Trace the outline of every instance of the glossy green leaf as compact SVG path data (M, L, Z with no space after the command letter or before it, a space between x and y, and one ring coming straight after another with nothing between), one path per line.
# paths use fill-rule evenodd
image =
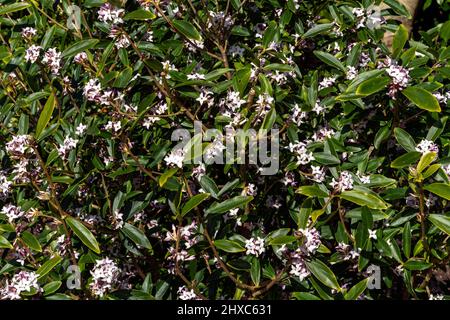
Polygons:
M62 258L59 256L55 256L45 262L36 272L39 276L38 275L38 279L42 278L46 275L56 266L62 261Z
M145 235L143 231L132 225L126 222L121 230L124 234L136 244L147 249L152 250L152 246L146 235Z
M408 152L412 152L416 151L416 144L414 140L410 134L404 130L398 127L394 129L394 135L398 143Z
M236 196L236 197L229 199L219 203L216 203L209 207L205 212L207 214L219 214L227 212L230 210L235 208L246 204L252 200L253 200L253 196Z
M216 240L214 241L214 245L220 250L231 253L236 253L245 251L246 249L243 247L238 243L234 241L223 239L219 239L221 240Z
M438 196L447 200L450 200L450 184L444 183L434 183L424 187L424 189L433 193Z
M317 259L315 259L311 261L306 261L306 264L308 269L320 282L329 287L338 291L342 291L337 281L336 277L330 268L321 261Z
M28 247L38 252L42 252L42 248L39 242L33 234L28 231L24 231L21 235L21 238L25 243Z
M67 217L65 220L70 228L81 241L90 249L99 255L100 251L99 245L98 243L94 236L89 229L86 228L81 222L76 219L72 217Z
M193 209L197 207L204 201L210 197L210 194L208 193L201 193L199 194L198 194L189 199L188 201L183 207L181 211L181 216L185 216L188 213Z
M364 279L352 287L344 296L345 300L357 300L360 295L366 290L369 279Z
M420 108L432 112L441 112L441 109L439 103L436 98L429 92L419 87L415 86L416 87L409 87L401 91L403 95L405 95L409 100Z
M79 53L87 50L94 47L99 41L98 39L88 39L84 40L78 41L71 46L62 52L61 56L64 58L69 58Z
M47 101L42 110L36 126L36 131L35 135L38 139L41 134L49 122L53 113L55 107L57 102L54 93L52 92L49 96Z
M193 24L187 21L179 20L173 20L172 22L176 29L187 38L199 41L201 40L201 36L200 34L194 26Z
M311 186L302 186L297 189L296 192L309 197L314 197L325 198L329 196L328 193L319 188L317 185L313 185Z
M438 228L442 231L449 235L450 235L450 217L440 214L431 214L428 216L428 220L429 220Z
M366 206L372 209L379 209L383 210L388 208L388 204L379 196L374 192L369 189L361 187L356 187L352 190L343 191L339 196L341 198L352 202L357 204L361 206Z
M398 169L403 168L415 163L420 159L421 155L421 153L416 151L414 151L405 154L395 159L391 164L391 168L395 168Z

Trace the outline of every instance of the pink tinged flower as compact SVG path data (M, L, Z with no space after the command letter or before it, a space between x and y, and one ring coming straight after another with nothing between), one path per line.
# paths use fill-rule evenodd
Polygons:
M45 64L50 68L52 73L55 74L59 74L59 73L61 66L61 52L59 52L54 48L50 48L45 52L43 60L42 59L43 64Z
M351 175L348 171L342 171L339 178L337 181L333 178L331 183L329 185L340 192L353 189L353 185L354 181L352 176Z
M254 255L257 257L261 255L261 254L265 252L265 242L263 238L258 237L256 238L252 238L248 240L247 239L245 243L246 253L248 255Z
M90 79L86 85L84 87L83 91L83 95L90 101L96 102L100 102L102 95L101 86L98 79Z
M86 53L85 52L81 52L77 54L76 54L74 58L74 62L80 64L81 64L87 61L88 58Z
M97 260L95 265L92 271L90 272L92 276L92 282L90 286L93 293L95 295L102 297L116 285L118 281L117 281L120 274L120 270L117 266L112 260L108 258Z
M75 134L79 136L85 135L84 134L86 131L87 127L88 126L81 123L76 127Z
M164 160L168 166L177 166L178 168L182 168L183 166L183 162L185 155L184 151L180 148L181 149L173 150L164 158Z
M37 34L37 30L34 28L30 27L26 27L22 29L21 34L22 38L29 39L30 39Z
M1 213L7 216L9 222L11 223L25 215L25 213L21 208L11 204L10 204L3 206L3 207L0 212Z
M66 137L63 143L58 148L58 154L64 159L71 150L75 149L78 142L78 140L70 138L71 137Z
M181 288L180 286L177 292L178 294L178 298L181 300L199 300L199 298L192 288L189 290L186 286L182 286Z
M24 292L29 292L34 289L37 291L40 291L40 287L37 281L39 276L35 272L29 271L31 272L25 271L21 271L14 275L10 283L7 280L6 286L0 289L0 293L1 299L16 300L21 299L20 294Z
M25 55L25 59L26 61L30 61L32 63L37 62L35 61L39 58L40 52L40 51L42 48L42 47L34 45L31 45L26 51Z
M121 122L119 121L108 121L108 122L105 126L105 130L112 131L110 132L116 133L121 130Z
M122 17L125 11L126 10L115 8L112 4L108 3L104 3L98 11L98 17L99 21L112 24L119 24L123 23L123 21Z
M434 152L437 153L439 152L439 148L437 144L436 144L432 141L425 139L423 139L416 147L416 151L420 152L423 154L430 152Z

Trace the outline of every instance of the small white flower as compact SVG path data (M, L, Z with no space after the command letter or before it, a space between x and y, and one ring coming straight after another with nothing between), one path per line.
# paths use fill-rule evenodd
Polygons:
M183 166L183 162L185 155L184 151L180 148L181 149L173 150L164 158L164 160L168 166L172 166L174 165L178 167L178 168L182 168Z
M264 246L265 242L263 238L257 237L259 238L252 238L248 240L247 239L245 243L246 253L248 255L254 255L257 257L263 253L265 252L265 250Z
M37 281L39 276L34 272L30 271L21 271L14 275L10 284L7 280L4 288L0 289L0 293L1 299L5 299L16 300L21 299L20 293L25 292L29 292L33 289L40 291L39 285Z
M29 27L24 27L21 32L21 36L26 39L30 39L31 38L37 34L37 30L35 28Z
M187 75L187 79L190 80L204 80L206 79L204 74L194 73L192 74Z
M335 82L337 78L336 76L334 77L325 77L319 84L319 90L323 90L322 89L331 87Z
M342 171L339 178L337 182L333 177L331 184L329 185L336 189L340 192L353 189L353 182L354 182L353 178L349 172L347 171Z
M25 215L25 213L21 208L11 204L9 204L4 206L0 212L1 213L6 215L8 219L9 222L11 223Z
M121 122L119 121L108 121L108 122L105 126L105 130L107 130L111 131L115 133L121 130Z
M197 300L199 299L195 293L193 289L189 289L185 287L187 286L182 286L181 288L180 286L177 292L178 294L178 298L181 300Z
M77 54L74 57L74 62L80 64L86 61L87 61L88 58L86 53L85 52L81 52Z
M115 8L112 4L108 3L104 3L98 11L98 19L102 22L114 24L119 24L123 23L123 19L120 17L124 14L125 10Z
M102 297L108 291L112 289L117 282L120 270L114 262L107 257L103 259L97 260L95 265L91 273L93 280L90 286L93 294Z
M371 229L368 230L369 234L369 238L372 239L376 240L377 239L376 230L369 230Z
M416 146L416 150L421 153L424 154L429 152L433 152L438 153L439 151L439 147L432 141L425 139L424 139Z
M81 123L77 126L77 127L75 131L75 134L79 136L85 135L84 134L87 128L87 125L85 125Z
M42 47L34 45L31 45L26 51L25 55L25 59L26 61L30 61L32 63L37 62L35 61L39 58L40 52L40 51L42 48Z
M352 66L347 67L348 70L347 71L346 77L348 80L352 80L355 79L358 74L358 72L356 68Z
M54 48L50 48L45 52L44 57L42 61L42 63L46 64L51 70L53 74L59 74L59 73L61 66L61 52L59 52Z

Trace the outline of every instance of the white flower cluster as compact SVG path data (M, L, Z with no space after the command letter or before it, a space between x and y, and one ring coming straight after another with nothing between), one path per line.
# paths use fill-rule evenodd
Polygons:
M306 255L314 254L321 244L320 235L318 231L314 228L309 228L311 229L299 229L299 232L302 236L304 240L302 245L300 248Z
M204 175L205 175L206 171L206 167L204 163L200 163L198 166L193 168L192 172L192 176L196 178L199 182Z
M226 98L221 98L218 105L220 109L223 116L228 117L233 120L230 127L239 125L243 123L241 115L239 112L241 106L247 102L241 98L239 92L235 91L228 91ZM208 101L208 106L210 106L214 103L214 99L210 98L211 101Z
M226 148L222 141L222 138L218 137L216 139L205 148L205 152L204 156L206 164L210 164L214 163L216 158L219 157L221 160L221 156Z
M291 117L289 118L298 126L300 126L308 116L308 114L309 113L302 111L298 104L295 104L293 108Z
M75 149L78 142L79 141L70 137L66 137L64 140L63 144L60 145L57 149L59 155L60 155L62 159L66 159L66 158L68 154L71 150Z
M246 49L235 44L230 46L228 52L232 57L236 57L237 56L242 57L244 54L245 50Z
M430 152L440 153L439 152L439 148L437 144L436 144L432 141L425 139L423 139L416 147L416 149L417 151L422 153L423 154Z
M328 88L334 85L335 82L337 78L336 76L332 77L327 77L323 78L323 79L319 84L319 88L318 86L319 91L323 89Z
M120 229L124 226L123 214L117 209L113 211L113 217L112 217L114 229Z
M186 226L180 228L180 239L181 241L185 241L184 246L188 249L194 245L198 242L198 238L194 236L197 234L198 225L194 220L192 223ZM166 239L165 237L164 241L172 241L176 242L177 238L177 231L176 227L172 224L172 232L168 231L166 234Z
M353 185L354 181L352 175L347 171L342 171L338 180L337 182L333 177L331 184L329 185L340 192L353 189Z
M81 52L77 54L74 57L74 62L80 64L85 63L87 61L88 57L86 53L85 52Z
M267 93L262 93L264 94L259 95L258 99L256 102L256 111L258 115L258 121L261 121L261 119L264 119L265 115L269 112L271 108L274 103L274 98Z
M164 158L164 160L168 166L177 166L178 168L182 168L185 155L185 153L182 148L177 148L179 149L173 150Z
M364 28L366 27L370 29L373 29L379 27L380 25L385 23L385 21L381 16L378 10L375 10L373 6L366 9L360 8L354 8L352 9L352 13L356 16L357 20L357 24L356 29Z
M107 257L103 259L97 260L95 265L91 273L93 281L90 286L93 294L101 297L105 295L105 293L112 289L117 282L118 278L120 274L120 270L114 262Z
M338 246L336 246L336 251L339 252L342 256L344 260L354 260L358 258L360 254L359 251L360 250L354 250L350 245L343 243L338 243Z
M181 300L199 300L199 298L195 293L193 289L190 289L190 290L185 286L180 286L177 292L178 294L178 298Z
M370 175L363 175L363 174L359 172L359 169L356 174L357 176L360 180L362 184L367 184L371 183L371 179Z
M311 165L312 173L311 171L312 177L311 176L310 179L316 182L320 183L324 181L325 181L326 175L326 169L319 166L315 166Z
M262 237L258 237L256 238L252 238L248 240L247 239L245 243L246 253L248 255L254 255L257 257L263 253L265 252L265 241Z
M407 87L410 80L409 70L401 66L395 61L394 62L391 58L387 58L385 62L380 64L378 68L386 68L386 71L391 78L392 78L392 82L389 87L388 94L392 99L396 100L396 94L401 91Z
M119 24L123 23L123 21L122 17L125 11L126 10L115 8L112 4L107 2L107 3L103 4L99 10L98 11L98 18L101 22L115 24Z
M34 28L30 27L26 27L22 29L21 34L22 38L26 39L30 39L37 34L37 30Z
M358 74L358 73L357 69L353 66L348 66L347 69L348 69L346 75L346 79L351 80L355 79Z
M152 110L153 115L146 118L143 124L143 126L147 128L148 129L156 122L160 120L161 118L154 115L162 115L166 113L168 109L167 103L163 102L165 101L160 101Z
M205 88L201 88L199 96L196 100L197 101L202 105L206 103L207 103L208 108L209 107L213 106L214 102L214 96L213 92Z
M0 199L5 198L8 196L11 190L12 182L8 180L7 176L3 173L5 172L0 171Z
M316 131L315 131L312 137L312 140L315 142L322 142L326 140L328 138L332 138L335 133L335 131L333 129L325 127L321 127Z
M450 98L450 92L447 92L444 94L438 92L433 94L435 96L439 103L446 105L447 105L447 102Z
M120 131L121 129L121 121L108 121L108 123L104 126L105 130L112 131L110 132L116 133Z
M30 136L26 135L16 135L12 137L12 140L7 143L6 144L6 150L11 157L14 158L21 158L25 156L30 150Z
M31 63L35 63L37 59L38 59L40 55L40 51L42 48L42 47L35 45L31 45L25 52L25 60L31 62Z
M219 27L223 26L223 28L228 29L229 29L233 26L234 22L231 16L232 15L226 15L226 17L224 12L217 12L208 11L209 15L208 28L211 28L219 26Z
M61 52L59 52L54 48L49 48L45 53L42 62L50 68L52 73L56 75L60 73L59 72L61 67Z
M9 204L4 206L0 212L1 213L6 215L10 223L14 222L15 220L20 218L24 216L26 214L25 213L21 208L11 204Z
M100 84L98 79L90 79L84 87L83 92L84 96L90 101L99 102L101 102L102 93L101 84Z
M313 152L308 151L307 148L307 144L303 142L298 142L294 143L289 143L289 148L290 152L294 153L297 158L297 164L305 165L309 163L315 159L312 153Z
M33 289L40 290L39 284L37 282L38 278L38 274L35 273L35 272L21 271L14 275L10 283L6 282L6 286L0 290L1 299L16 300L21 299L20 294L23 292L29 292Z
M302 281L310 275L310 273L308 269L307 268L305 261L305 257L303 253L300 249L295 250L291 255L291 268L289 272L292 275L299 278L300 281Z

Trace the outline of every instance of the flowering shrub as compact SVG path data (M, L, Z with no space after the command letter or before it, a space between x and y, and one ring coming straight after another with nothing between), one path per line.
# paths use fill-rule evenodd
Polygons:
M0 170L0 298L5 299L395 299L441 299L448 297L450 216L447 212L450 198L450 136L447 132L450 23L439 24L412 39L396 18L410 13L396 0L384 1L388 9L378 10L379 1L316 1L280 0L180 1L136 0L106 2L102 0L68 1L1 1L0 10ZM264 172L267 162L250 161L248 151L237 161L219 161L241 129L253 129L256 135L245 138L242 148L261 138L263 130L270 131L271 160L277 162L273 173ZM193 137L182 140L183 148L172 138L176 128ZM392 48L382 43L386 31L395 32ZM192 147L199 146L202 161L191 161ZM212 128L227 134L203 138Z

